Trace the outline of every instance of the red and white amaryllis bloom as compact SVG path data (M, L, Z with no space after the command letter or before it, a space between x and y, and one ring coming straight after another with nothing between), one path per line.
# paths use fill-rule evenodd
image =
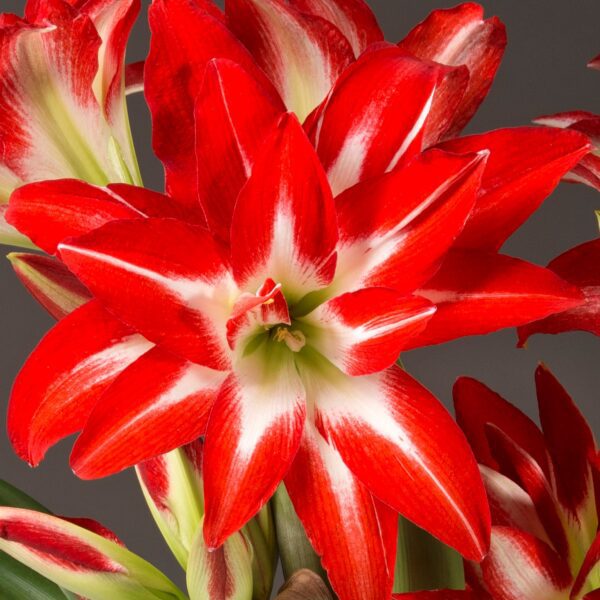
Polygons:
M480 565L468 565L469 582L479 598L498 600L575 600L597 598L600 588L600 537L598 533L599 508L597 487L599 474L596 442L591 429L563 387L544 366L535 371L541 430L525 414L477 381L466 378L459 379L454 390L457 419L465 432L480 463L492 514L492 538L490 552Z
M52 312L61 317L84 298L90 300L61 320L34 352L14 385L9 414L10 438L19 456L37 465L49 447L66 436L82 430L72 456L73 469L84 478L106 476L204 436L205 544L215 548L259 511L282 480L341 600L379 600L390 597L398 511L475 561L488 549L489 516L479 472L463 435L434 397L394 363L402 350L522 324L575 307L583 302L579 290L548 270L498 253L499 249L589 149L588 139L578 132L547 128L524 128L453 139L486 93L504 48L503 27L495 20L483 20L480 7L472 4L434 13L397 47L387 43L363 2L250 0L228 2L225 16L212 3L187 0L155 0L150 9L152 46L145 70L145 91L153 116L155 149L166 168L168 197L124 184L97 187L70 179L30 184L12 193L7 220L53 258L12 257L21 277Z
M9 14L0 14L0 243L28 245L28 241L5 222L4 213L10 192L23 183L68 177L76 177L100 185L112 182L141 183L130 134L125 101L126 82L124 61L127 38L139 10L139 0L28 0L24 18Z

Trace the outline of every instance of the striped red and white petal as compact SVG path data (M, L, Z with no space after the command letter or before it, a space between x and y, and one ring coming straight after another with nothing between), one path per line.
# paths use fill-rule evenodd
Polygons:
M378 507L379 503L362 483L350 471L337 451L327 443L310 421L305 426L302 442L295 459L285 479L285 485L300 520L312 545L319 556L334 590L340 600L379 600L390 597L394 573L386 567L395 556L395 535L391 545L388 536L382 535L383 525Z
M0 127L4 133L1 166L20 182L69 177L76 177L99 184L111 181L129 181L134 167L123 158L117 161L115 154L121 153L94 93L93 86L98 67L98 57L101 41L91 20L87 15L81 14L65 2L54 2L50 18L34 25L21 21L0 29Z
M437 310L423 333L411 342L411 348L440 343L463 336L486 334L503 328L516 326L539 319L539 315L549 315L582 305L582 295L576 287L561 279L551 271L525 261L496 253L457 249L449 252L438 273L417 292L437 306Z
M151 34L150 52L146 61L144 73L144 91L151 111L153 124L153 146L156 154L164 164L166 175L166 189L169 195L188 207L190 219L203 220L197 195L196 176L194 105L202 84L208 62L216 58L225 58L236 62L260 81L266 80L249 53L226 27L220 10L210 0L154 0L149 8L149 19Z
M485 427L490 422L503 431L535 460L550 480L552 476L545 439L537 425L519 409L479 381L468 377L459 377L453 388L454 407L457 421L466 436L478 462L492 469L499 470L499 464L491 453Z
M355 57L359 57L370 45L384 40L384 36L375 16L365 0L291 0L291 4L304 13L323 18L337 27L344 35L352 47Z
M80 10L91 19L102 41L98 54L98 68L93 86L94 92L99 103L103 107L109 122L118 139L122 151L127 155L126 162L133 165L135 161L129 131L125 101L126 85L125 68L125 58L127 41L140 10L140 0L89 0L84 2L79 2Z
M571 600L579 600L583 594L598 589L598 582L600 579L600 533L597 533L587 552L580 570L577 576L571 592ZM587 594L583 599L588 598Z
M572 111L537 118L534 122L546 126L572 129L583 133L589 137L593 146L590 152L582 158L564 178L567 182L584 183L600 191L600 115L584 111Z
M514 442L508 435L494 425L488 424L486 429L492 453L500 465L500 471L521 486L531 498L539 517L556 552L567 560L570 555L568 536L563 520L563 515L550 483L541 468L531 456Z
M457 244L464 247L497 251L511 234L520 227L552 192L566 173L589 151L590 145L587 137L577 132L546 128L523 127L511 129L501 129L487 133L459 138L442 143L439 147L445 151L457 153L478 152L486 149L490 152L483 178L479 198Z
M265 339L261 345L250 354L239 359L222 387L211 412L206 434L203 466L206 515L203 534L209 548L217 548L233 533L239 529L262 508L272 495L290 466L299 446L306 414L305 391L296 369L293 354L285 345Z
M325 99L341 72L355 59L351 45L337 27L321 17L302 13L291 4L280 0L226 0L225 5L228 26L250 51L258 64L274 84L288 109L296 113L301 122Z
M519 328L519 345L524 346L531 335L539 333L554 334L576 330L588 331L600 337L600 274L597 266L600 259L600 239L594 239L569 250L551 261L548 265L548 269L580 288L584 296L584 302L580 305L573 308Z
M68 269L57 259L38 254L18 253L11 253L7 256L17 276L29 292L48 312L52 316L57 319L61 319L92 298L90 293Z
M558 554L542 541L524 532L509 527L493 527L490 551L482 564L482 568L484 580L494 600L523 600L523 598L541 600L568 600L572 579L568 566Z
M310 314L300 320L303 331L307 332L307 343L347 374L354 376L363 375L383 370L395 362L405 345L407 340L421 332L435 311L435 307L429 302L414 296L406 296L387 288L367 288L338 296L322 304Z
M460 233L474 204L485 165L485 154L456 156L433 149L417 156L405 167L360 183L340 194L336 199L340 237L336 275L333 287L338 293L373 286L391 287L402 293L411 293L427 281L438 269L444 256Z
M190 444L153 458L136 465L136 471L142 490L151 512L162 534L174 555L183 568L187 566L190 552L202 521L204 509L201 472L201 464L203 449L201 440L196 440Z
M234 276L241 290L256 292L268 277L282 285L282 290L290 306L309 292L325 287L332 281L336 262L335 248L338 237L335 208L327 180L317 157L299 123L293 115L286 115L263 144L263 148L254 165L251 176L238 197L233 216L231 235L231 259Z
M418 25L399 43L399 47L422 59L435 61L450 66L466 65L469 72L469 82L461 102L446 130L442 133L449 137L457 134L469 121L487 94L502 59L506 43L506 32L503 23L496 17L483 19L483 7L478 4L467 2L452 8L433 11L422 23Z
M194 441L206 432L208 417L226 373L198 365L173 355L156 346L142 356L121 373L104 393L90 414L81 433L74 446L70 462L75 473L82 479L95 479L110 475Z
M48 448L61 439L81 429L99 398L106 389L123 370L152 346L149 342L106 312L97 301L91 301L61 320L43 339L22 368L15 381L11 394L8 415L8 427L9 437L17 454L32 465L37 465L43 458Z
M195 146L198 178L198 196L209 227L213 234L226 244L229 244L232 214L238 194L249 176L255 159L262 144L285 109L275 91L266 88L239 65L225 59L217 59L208 63L202 86L195 108L196 142Z
M493 525L512 527L527 532L549 544L551 543L538 515L536 508L529 494L520 486L512 480L499 472L484 466L480 465L481 472L490 506Z
M154 567L116 542L90 530L85 526L80 526L61 518L30 510L0 506L0 549L55 583L68 590L91 600L104 600L110 597L140 599L162 597L185 598L171 581Z
M67 179L38 182L22 186L11 195L9 206L6 212L6 219L44 251L50 254L56 254L58 244L66 238L81 235L113 220L141 218L147 216L162 216L169 217L178 215L167 197L152 191L123 184L100 187L75 179Z
M324 166L333 190L336 195L360 181L383 174L421 151L423 133L430 111L436 86L445 69L417 59L394 47L370 51L347 69L339 79L316 118L312 119L309 133Z
M109 310L151 340L168 350L207 367L226 370L229 366L229 350L226 340L226 326L229 303L236 290L227 265L215 241L205 229L173 219L147 219L114 221L85 235L59 244L59 250L62 258L69 268Z
M252 566L253 550L250 544L242 532L236 532L224 542L220 549L208 549L203 538L202 526L197 533L186 569L187 577L187 586L190 600L251 600L253 596L253 579Z
M588 544L597 531L598 523L594 493L594 484L589 457L595 455L597 450L594 435L589 425L567 392L555 377L544 365L539 365L535 374L540 420L547 446L554 467L555 479L555 489L558 499L569 515L569 521L583 545Z
M330 365L322 364L317 367L306 366L307 399L315 405L315 416L318 427L327 440L334 445L348 466L375 496L406 517L470 559L479 561L485 554L489 539L490 515L481 478L476 463L465 438L444 407L424 388L396 365L377 374L360 377L349 377Z

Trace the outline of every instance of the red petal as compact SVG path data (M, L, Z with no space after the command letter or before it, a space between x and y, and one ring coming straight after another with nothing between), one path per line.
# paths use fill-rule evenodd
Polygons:
M57 259L37 254L12 253L7 256L16 274L33 297L56 319L61 319L92 298L90 293L68 269Z
M209 62L196 106L196 154L198 173L198 195L209 227L214 235L227 244L229 240L232 214L238 194L249 176L257 153L284 109L283 105L277 95L270 90L265 90L261 84L238 65L230 61L221 59Z
M385 48L367 53L344 72L324 104L318 118L314 119L310 134L330 180L335 195L360 181L383 174L421 150L421 139L431 106L434 90L443 69L413 58L396 48Z
M577 288L562 280L549 270L514 258L493 253L464 250L454 250L449 253L440 270L418 293L436 304L437 310L424 332L410 346L415 347L436 344L467 335L479 335L533 321L541 316L556 313L581 304L582 298Z
M318 105L322 102L345 67L351 63L354 57L350 44L337 28L324 19L299 12L294 6L280 0L227 0L225 4L228 23L232 30L251 52L259 65L275 85L289 110L295 112L301 122Z
M109 118L112 122L120 117L115 107L120 111L124 92L123 86L124 82L125 57L127 40L140 10L140 0L88 0L80 4L81 12L89 16L102 40L102 44L99 52L99 72L96 79L95 85L97 96L103 104ZM121 146L127 148L129 144ZM123 143L127 140L118 140Z
M571 513L571 518L577 520L581 529L588 529L588 534L594 535L597 525L597 518L595 514L593 479L590 467L589 457L597 452L593 432L583 416L567 392L547 368L542 365L536 369L536 383L540 420L556 476L556 485L558 497L563 505ZM594 515L590 524L589 514Z
M216 244L206 230L171 219L141 219L109 223L88 234L61 244L59 248L64 262L110 310L137 329L149 339L164 346L168 350L211 368L228 369L229 359L225 336L226 304L235 286Z
M482 568L485 582L495 600L512 600L556 598L567 598L572 579L567 564L546 544L530 535L515 529L495 526L492 531L492 540L490 552L482 564Z
M366 288L359 291L338 296L321 305L300 322L308 323L307 343L347 374L357 376L380 371L388 367L396 361L407 340L421 332L432 315L435 309L430 303L414 296L405 296L386 288Z
M443 143L439 147L449 152L462 153L486 150L490 152L483 178L481 192L472 214L457 243L463 247L493 250L498 250L510 235L524 223L554 189L565 174L589 151L589 140L576 132L545 128L499 129L489 133L460 138Z
M214 58L227 58L239 64L259 80L265 79L258 69L249 53L223 24L219 9L212 2L187 0L154 0L149 8L149 21L152 34L150 50L145 67L145 95L152 113L154 150L165 166L167 193L188 206L192 218L202 221L195 182L196 178L194 104L204 76L207 63Z
M254 291L259 288L267 277L282 285L284 294L290 304L311 291L327 286L332 280L335 268L335 247L337 240L335 208L326 178L318 159L295 117L287 115L267 141L263 142L263 149L255 164L250 178L238 198L233 217L231 243L231 256L234 275L241 288Z
M485 553L489 534L489 511L477 465L464 437L443 406L425 389L397 366L378 374L351 379L331 367L326 371L323 365L319 374L310 373L310 387L307 391L308 399L316 404L318 426L340 453L347 465L374 495L418 525L453 547L472 560L481 560Z
M166 217L168 213L168 198L151 191L124 185L103 188L91 185L79 180L56 180L30 184L19 188L11 196L9 207L6 213L7 220L28 237L38 246L50 255L56 253L58 244L66 238L84 234L112 220L140 218L146 216L146 208L158 208L164 199ZM148 199L145 203L148 207L139 202L138 197ZM131 202L129 197L135 194L134 199L138 202Z
M491 423L506 433L511 439L528 453L542 468L549 478L550 470L544 437L535 423L520 410L483 384L474 379L466 377L460 377L456 382L453 389L454 404L457 422L465 433L478 462L498 471L499 465L492 455L489 445L485 429L486 424Z
M380 177L364 181L347 190L336 198L340 236L335 284L336 291L346 291L372 286L392 287L400 292L411 293L430 278L438 269L442 259L460 232L474 204L485 163L485 154L458 156L432 150L419 155L403 168L398 168Z
M571 111L537 118L534 122L543 125L570 129L581 132L589 137L593 145L592 151L581 159L579 163L564 177L565 181L584 183L600 191L600 157L597 152L600 147L600 116L586 111Z
M80 436L75 444L71 458L71 464L76 474L83 479L93 479L110 475L151 458L192 442L205 433L209 413L221 385L225 377L224 373L193 364L172 355L157 347L152 349L123 371L103 395L90 415Z
M515 443L507 434L493 425L487 425L486 430L493 456L499 462L500 470L523 488L531 498L535 506L540 519L557 553L566 558L569 554L569 546L565 530L561 520L561 515L549 482L541 468L529 454Z
M600 336L600 270L598 266L600 262L600 239L596 239L580 245L564 253L549 263L548 268L567 281L581 288L585 299L583 304L523 327L519 328L519 345L524 346L530 336L537 333L557 334L568 331L577 330L587 331Z
M599 55L593 59L588 63L588 67L595 69L600 69L600 55Z
M362 484L349 470L336 450L324 440L311 423L307 423L298 453L285 480L285 484L296 511L316 552L320 555L332 586L340 600L381 600L390 596L393 576L386 569L388 552L395 552L395 545L386 548L381 534L376 501Z
M8 414L8 428L10 440L18 455L36 466L42 459L47 449L58 441L82 428L97 400L119 373L148 349L151 344L105 312L96 301L92 301L66 317L47 334L20 371L12 390Z
M125 79L126 93L127 95L143 91L144 87L143 81L144 75L145 61L139 61L137 62L126 65L125 72Z
M399 43L399 47L420 58L434 61L451 66L466 65L469 71L469 83L461 103L446 132L446 136L452 136L459 132L472 117L487 94L501 61L506 44L506 32L503 24L497 17L483 20L483 7L474 3L465 3L453 8L433 11L424 21L412 30L404 40Z
M481 472L490 506L493 525L513 527L529 533L549 544L551 543L538 515L534 502L523 488L508 477L490 468L480 465Z
M368 5L364 0L291 0L291 4L305 13L320 17L332 23L342 32L353 48L354 54L357 58L370 45L384 40L384 36L378 24L375 16Z
M220 547L228 536L242 527L270 498L289 468L300 442L306 413L304 389L297 372L291 352L284 346L272 346L277 343L268 341L250 355L240 359L234 371L225 382L210 415L206 438L204 458L204 484L206 513L204 527L204 535L207 545L212 548Z

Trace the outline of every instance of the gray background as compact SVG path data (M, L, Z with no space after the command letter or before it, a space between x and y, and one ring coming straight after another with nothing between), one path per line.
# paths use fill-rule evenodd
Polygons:
M600 74L585 68L587 61L600 52L600 3L596 0L483 0L487 15L499 15L507 25L510 45L492 91L467 131L478 132L502 126L526 124L539 115L577 108L600 112ZM479 378L529 413L535 415L533 372L538 361L545 361L576 399L597 434L600 430L600 411L598 407L600 340L584 333L533 337L527 350L516 350L514 330L482 337L475 337L412 352L404 357L407 369L449 405L454 378L465 374ZM14 456L3 429L0 435L0 476L23 488L58 514L92 516L114 530L130 547L180 580L175 562L170 557L146 509L132 472L95 482L83 482L74 477L67 464L72 439L52 450L44 463L35 472ZM600 195L588 188L563 184L537 214L504 246L507 253L542 264L572 246L598 235L593 210L600 207ZM17 282L7 261L0 262L0 300L0 405L3 419L11 383L24 359L53 322ZM399 40L434 8L452 6L457 3L438 0L372 0L372 4L389 40ZM131 115L138 154L147 187L162 188L162 168L151 153L149 119L141 96L131 100ZM148 36L144 10L130 43L130 60L142 60L147 48ZM20 12L24 0L0 0L1 11Z

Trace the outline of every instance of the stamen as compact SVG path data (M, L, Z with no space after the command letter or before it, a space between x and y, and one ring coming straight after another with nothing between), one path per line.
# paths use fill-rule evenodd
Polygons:
M291 330L285 327L278 327L272 339L279 342L284 342L288 347L288 348L294 352L298 352L306 345L306 339L303 333L298 330Z

